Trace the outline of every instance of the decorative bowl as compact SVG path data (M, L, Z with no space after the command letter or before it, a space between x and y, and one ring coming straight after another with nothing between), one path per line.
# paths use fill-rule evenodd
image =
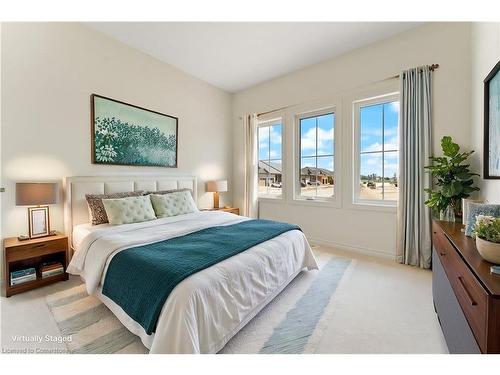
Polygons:
M500 264L500 243L496 243L487 241L480 238L476 236L476 246L478 251L482 257L489 262L496 264Z

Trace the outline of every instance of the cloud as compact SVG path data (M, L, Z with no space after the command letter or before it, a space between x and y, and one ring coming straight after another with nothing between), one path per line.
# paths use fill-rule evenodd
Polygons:
M279 158L280 155L275 150L271 150L269 154L270 159L274 159Z
M332 152L331 146L334 141L334 129L326 130L319 127L317 128L318 136L318 154L331 154ZM301 147L302 151L315 151L309 154L316 154L316 127L309 129L306 133L302 135L301 140Z
M395 101L390 103L390 108L392 111L400 113L399 112L399 101Z
M399 140L397 135L392 137L391 137L385 141L384 146L384 150L398 150L399 148ZM368 146L364 148L363 147L363 152L383 151L382 150L382 144L379 142L374 142Z
M380 175L382 174L382 153L378 153L376 154L367 154L363 155L363 156L360 168L360 173L363 175L375 174ZM385 154L384 161L384 173L386 177L393 177L394 173L398 174L398 161L397 157L393 156L388 156L391 154Z
M259 148L269 148L269 137L271 137L271 142L270 146L275 148L277 147L281 148L282 140L282 136L281 132L276 131L274 126L270 126L266 127L260 127L258 131ZM273 152L271 149L271 153ZM273 157L271 154L271 158Z

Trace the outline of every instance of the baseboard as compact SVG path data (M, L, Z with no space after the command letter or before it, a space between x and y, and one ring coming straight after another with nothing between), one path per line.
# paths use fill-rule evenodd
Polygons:
M393 261L397 261L397 256L383 252L379 250L361 247L357 247L336 242L333 241L314 238L307 238L312 245L316 245L335 248L343 251L352 252L360 254L373 256L379 258Z

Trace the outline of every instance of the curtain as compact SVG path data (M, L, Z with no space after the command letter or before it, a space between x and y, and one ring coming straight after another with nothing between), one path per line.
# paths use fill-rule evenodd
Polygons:
M244 204L245 208L245 216L253 218L258 218L258 203L257 199L258 195L258 178L257 133L258 126L257 125L257 117L254 113L253 115L244 116L245 140L245 200Z
M431 72L428 66L410 69L402 72L400 78L400 172L399 182L400 188L398 211L398 229L397 250L399 263L427 268L431 268L431 216L430 209L425 205L426 195L424 188L430 187L431 183L430 175L424 171L424 166L428 165L431 152L431 125L432 119L431 112L432 108L431 99Z

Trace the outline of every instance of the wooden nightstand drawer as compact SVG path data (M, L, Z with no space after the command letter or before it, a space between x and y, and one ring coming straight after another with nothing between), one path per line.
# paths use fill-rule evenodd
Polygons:
M51 254L58 251L64 252L67 251L68 246L67 239L61 239L57 240L24 245L13 248L8 248L6 251L6 260L10 262Z

